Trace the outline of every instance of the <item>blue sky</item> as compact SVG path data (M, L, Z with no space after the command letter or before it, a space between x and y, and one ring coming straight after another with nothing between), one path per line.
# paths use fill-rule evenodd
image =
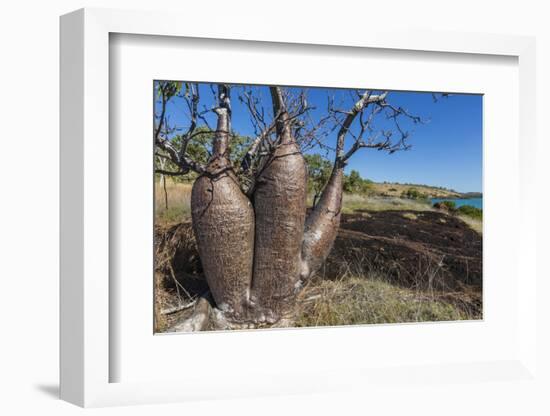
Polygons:
M482 95L454 94L446 98L439 99L435 103L431 93L407 92L389 92L387 101L396 106L400 106L425 120L422 124L415 124L403 118L401 126L411 133L408 142L413 147L409 150L390 154L372 149L360 149L350 160L347 171L354 169L360 172L361 176L379 182L387 181L391 182L424 184L449 188L462 192L482 192ZM310 113L314 121L326 114L328 96L333 97L338 108L349 109L355 99L347 89L306 88L309 105L317 108ZM254 132L247 109L238 99L238 95L242 90L240 86L232 89L233 129L240 134L254 136ZM169 124L184 128L190 124L183 99L176 98L168 104L167 112ZM201 107L211 108L215 102L209 84L200 84ZM254 88L265 103L266 113L270 112L271 99L267 87ZM374 122L377 127L386 129L394 127L381 113ZM334 147L337 133L333 133L324 140L328 146ZM212 126L215 126L215 116L211 113L206 116ZM353 138L347 137L346 148L352 144ZM351 130L356 132L359 124L355 123Z

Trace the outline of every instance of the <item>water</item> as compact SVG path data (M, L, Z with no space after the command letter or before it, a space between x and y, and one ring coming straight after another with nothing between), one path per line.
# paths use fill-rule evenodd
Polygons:
M434 198L432 198L431 201L432 205L435 203L445 201L453 201L456 205L457 208L464 205L469 205L477 208L482 209L482 198L459 199Z

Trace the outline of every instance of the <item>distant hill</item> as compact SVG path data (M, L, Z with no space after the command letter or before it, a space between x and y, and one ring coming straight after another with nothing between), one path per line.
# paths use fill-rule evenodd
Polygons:
M372 183L372 192L374 195L390 197L400 197L405 193L412 189L414 189L429 198L463 198L464 194L451 190L445 188L428 186L428 185L409 184L389 183Z
M468 199L475 198L482 198L482 193L478 192L468 192L462 194L462 198Z

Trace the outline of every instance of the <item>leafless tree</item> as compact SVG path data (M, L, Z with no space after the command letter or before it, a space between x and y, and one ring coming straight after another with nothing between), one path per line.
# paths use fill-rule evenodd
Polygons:
M182 175L194 171L198 176L193 185L191 204L193 227L206 279L210 288L211 298L206 297L197 303L193 317L178 326L183 329L200 330L210 321L211 326L222 328L249 326L292 319L296 298L304 282L320 268L331 251L339 228L342 203L344 168L351 157L362 148L378 149L391 153L409 148L408 140L410 133L401 123L405 118L414 124L423 122L419 117L390 102L388 91L353 91L355 103L350 108L340 109L329 96L325 115L313 121L305 90L293 94L281 87L270 87L271 109L267 112L263 101L252 87L242 87L238 98L247 109L256 135L251 141L237 172L230 159L231 127L231 85L219 84L216 91L216 105L214 109L200 109L199 87L195 84L179 85L159 83L160 110L154 132L154 138L158 157L169 162L174 169L159 166L157 172L167 175ZM331 175L316 205L306 217L307 171L303 151L315 146L333 151L334 157ZM202 163L192 158L187 150L197 131L198 119L206 122L207 111L215 112L217 123L208 163ZM178 149L168 137L171 131L166 117L166 104L177 94L181 94L189 116L189 126L181 135L181 142ZM392 128L377 128L375 121L381 117L392 124ZM332 149L326 140L333 132L337 132L335 145Z

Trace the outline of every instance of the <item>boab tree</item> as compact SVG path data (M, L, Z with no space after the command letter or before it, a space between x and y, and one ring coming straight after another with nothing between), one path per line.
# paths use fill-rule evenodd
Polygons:
M344 169L348 161L359 149L368 148L392 152L408 149L407 139L409 134L400 124L400 118L407 118L414 123L422 122L420 118L391 103L387 91L355 91L355 104L347 109L339 109L329 97L325 116L313 121L305 92L296 93L277 86L270 87L272 117L267 116L262 101L250 88L242 87L238 98L247 110L257 133L238 165L230 156L233 136L232 126L231 85L221 84L212 89L216 103L214 109L200 108L199 86L193 83L159 82L157 86L160 106L154 133L156 157L168 161L156 172L166 175L185 175L192 172L198 175L193 185L191 201L192 221L200 257L210 292L198 301L191 317L178 325L178 330L202 330L208 323L215 328L253 327L264 323L291 322L297 295L305 282L323 265L331 250L339 228L342 203ZM317 202L310 212L306 213L307 183L307 169L303 151L315 146L331 149L323 140L333 132L337 133L331 174ZM178 147L170 138L166 108L169 101L179 93L186 105L190 121L188 127L179 137ZM203 160L190 150L194 138L205 134L213 134L213 142L208 148L209 160ZM390 129L376 129L373 122L379 115L393 123ZM216 116L216 127L210 128L205 115L212 110ZM200 119L209 128L197 129ZM348 136L352 137L352 142L346 146Z

